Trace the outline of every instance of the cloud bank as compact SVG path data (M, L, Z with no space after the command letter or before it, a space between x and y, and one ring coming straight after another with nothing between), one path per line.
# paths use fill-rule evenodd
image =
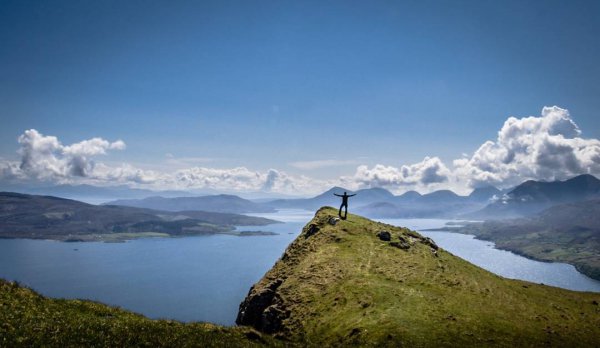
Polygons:
M556 106L543 108L540 116L519 118L509 117L499 131L496 138L483 143L471 154L455 160L448 167L438 156L425 157L421 162L396 166L379 164L373 166L359 165L353 175L327 180L320 180L300 175L290 175L274 168L265 172L253 171L244 167L220 169L195 166L182 168L169 172L140 169L130 164L110 165L95 161L98 157L127 148L122 140L111 142L102 138L93 138L69 145L63 145L57 137L44 135L34 129L26 130L18 139L20 161L0 160L0 181L17 181L34 180L55 183L79 184L84 183L107 186L118 184L155 189L173 189L190 190L211 189L230 192L254 192L258 191L307 195L320 192L334 185L339 185L352 189L375 187L385 187L397 193L412 189L423 191L444 188L449 188L465 193L471 188L489 184L504 187L516 185L526 180L561 180L583 173L600 175L600 140L583 138L581 130L574 121L567 110ZM346 160L318 160L290 163L294 167L305 170L351 164Z
M257 191L287 193L309 192L314 193L326 188L334 183L321 180L315 180L302 176L291 176L283 172L273 169L264 172L252 171L244 167L222 169L198 167L193 167L176 170L172 172L164 172L141 169L126 163L114 166L95 161L96 157L107 154L110 150L125 150L126 144L120 140L111 142L101 138L94 138L65 146L54 136L47 136L31 128L18 137L20 162L0 160L0 180L6 181L35 180L48 183L67 184L89 184L106 186L120 184L124 184L134 187L144 187L154 189L178 189L182 190L209 189L224 191L252 192Z
M450 169L437 157L426 157L422 162L398 167L379 165L373 167L359 166L353 177L345 179L349 182L355 181L360 187L372 187L381 186L391 188L405 186L425 188L429 186L440 187L439 183L446 183L459 191L490 184L502 187L514 186L528 179L549 181L562 180L584 173L600 175L600 140L582 138L580 129L570 116L568 110L555 106L542 108L541 116L519 118L509 117L499 131L496 139L486 141L470 156L454 160Z

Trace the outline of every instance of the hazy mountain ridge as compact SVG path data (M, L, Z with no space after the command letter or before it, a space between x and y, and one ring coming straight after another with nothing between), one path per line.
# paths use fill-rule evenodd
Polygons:
M211 212L191 211L170 212L139 208L110 205L97 206L73 200L49 196L39 196L5 192L0 192L0 237L9 238L51 239L73 241L104 240L113 241L160 234L165 235L189 235L211 233L235 233L234 225L254 225L258 226L270 224L277 221L263 218Z
M529 180L519 185L512 190L484 208L478 211L464 215L468 218L479 219L501 219L521 217L534 214L552 206L560 204L582 201L596 198L600 198L600 180L593 176L588 174L584 174L562 181L545 182Z
M334 187L321 194L311 198L297 199L281 199L263 203L267 206L275 208L293 208L311 210L315 210L322 206L334 206L339 205L340 201L339 197L334 196L334 193L341 194L345 192L356 195L350 199L350 210L363 215L374 218L452 218L468 212L472 212L482 208L494 197L503 192L494 187L490 186L476 189L468 196L460 196L450 190L441 190L422 195L415 191L408 191L400 195L395 195L383 188L371 188L354 191L339 187Z
M274 212L275 210L268 206L250 201L234 195L219 194L221 195L215 195L192 197L181 197L167 198L159 196L148 197L143 199L122 200L118 200L105 203L105 205L117 205L160 210L169 211L185 211L196 210L225 213L234 213L238 214L247 213L265 213Z
M376 346L532 346L546 345L567 346L591 346L600 340L599 294L577 292L521 281L502 278L465 261L439 248L429 239L407 229L379 223L351 214L347 220L331 224L330 220L338 214L336 208L321 208L268 273L253 286L240 306L237 323L252 326L261 331L308 345L335 346L363 345Z

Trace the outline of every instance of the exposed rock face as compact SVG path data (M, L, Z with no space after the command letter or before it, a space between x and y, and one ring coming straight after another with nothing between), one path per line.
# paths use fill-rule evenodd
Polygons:
M305 238L309 238L311 236L315 234L319 231L319 227L317 225L313 224L311 224L308 228L304 236Z
M281 300L277 295L276 291L283 281L281 280L276 280L267 285L266 287L259 290L253 286L244 301L240 304L240 308L236 320L236 324L241 325L246 325L254 327L259 330L266 333L272 333L280 330L282 321L290 314L285 309Z
M399 241L400 242L392 241L394 242L390 242L390 245L400 249L407 250L411 247L410 246L407 242Z
M385 241L389 241L391 240L391 236L390 232L386 231L381 231L377 233L377 236L380 240Z
M426 238L422 239L422 243L423 243L431 247L432 249L437 251L440 248L437 245L431 238L425 237Z

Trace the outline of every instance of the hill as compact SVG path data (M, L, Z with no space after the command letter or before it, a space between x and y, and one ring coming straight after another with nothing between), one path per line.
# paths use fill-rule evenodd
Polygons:
M462 226L450 226L443 228L443 230L476 235L478 239L490 240L495 242L497 248L508 250L537 260L566 262L573 265L581 272L593 278L600 280L600 218L600 199L557 205L525 218L502 220L493 220L476 223L469 223Z
M27 288L0 279L0 346L5 347L178 347L241 347L284 346L267 335L262 335L251 329L243 327L228 328L206 323L192 323L188 324L167 320L151 320L140 315L91 301L54 299L48 299Z
M597 198L600 198L600 180L593 176L588 174L583 174L564 181L543 182L530 180L519 185L495 202L491 203L481 210L467 215L468 218L483 219L501 219L522 217L534 214L555 205L580 201Z
M338 213L334 208L322 208L273 267L251 290L240 306L237 322L277 336L299 341L306 345L433 346L595 346L600 340L600 294L575 292L522 281L504 279L467 262L439 248L429 239L407 229L379 223L354 215L333 225L328 221Z
M197 210L214 212L243 214L244 213L263 213L274 212L274 209L239 197L234 195L228 195L222 194L220 195L215 195L192 197L183 197L167 198L158 196L141 199L123 200L118 200L109 202L105 205L118 205L159 210L168 211L182 211Z
M107 205L97 206L73 200L49 196L39 196L5 192L0 192L0 238L11 238L53 239L67 241L115 241L146 236L164 236L215 233L236 233L234 225L252 225L259 226L277 222L269 219L234 214L194 211L170 212L128 207Z

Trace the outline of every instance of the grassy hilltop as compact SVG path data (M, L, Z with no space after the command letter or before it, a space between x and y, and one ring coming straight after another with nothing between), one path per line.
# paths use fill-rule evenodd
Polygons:
M504 279L440 249L428 239L410 230L379 223L354 215L333 225L327 222L338 214L334 208L322 208L276 264L252 289L240 309L238 320L240 324L251 325L262 331L311 344L341 345L356 344L403 346L535 346L548 344L558 346L596 346L600 341L600 294L576 292L522 281ZM390 232L391 241L379 239L378 232Z

